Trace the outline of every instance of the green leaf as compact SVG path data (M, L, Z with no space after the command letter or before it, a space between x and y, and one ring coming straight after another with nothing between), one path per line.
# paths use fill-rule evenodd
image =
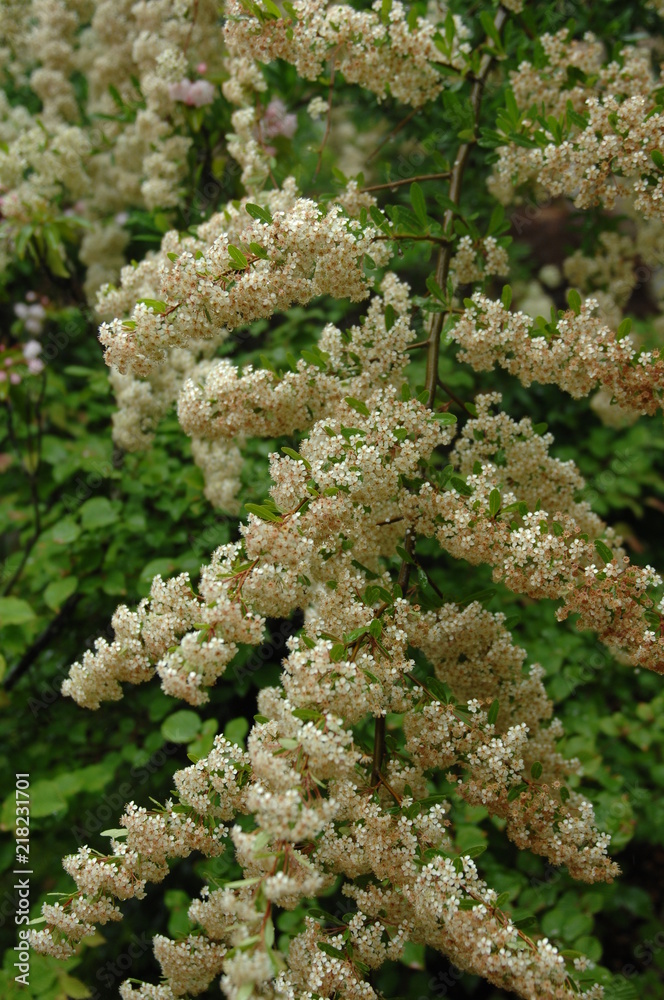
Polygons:
M91 990L79 979L64 972L58 979L59 989L62 991L60 995L65 996L70 1000L86 1000L92 996Z
M375 618L369 625L369 634L373 637L377 639L381 637L383 629L382 623L379 618Z
M511 286L505 285L503 289L501 296L501 301L503 306L505 310L509 310L512 301L513 293Z
M489 499L489 510L491 518L495 518L500 510L502 503L502 497L500 491L497 489L493 489L490 494Z
M52 581L46 588L44 592L44 600L48 607L55 611L57 611L67 599L70 596L74 593L79 582L75 576L68 576L66 577Z
M144 304L148 309L152 309L154 313L161 314L165 313L169 307L167 305L164 301L158 300L151 298L141 298L137 300L137 304Z
M320 710L302 708L293 710L291 714L296 718L302 721L319 721L325 718Z
M318 941L317 944L318 949L330 956L343 961L347 960L345 952L334 947L326 942Z
M247 203L245 209L250 216L256 220L270 225L273 221L272 216L268 209L253 203Z
M464 847L462 852L463 856L467 856L473 859L483 854L487 849L488 845L485 843L477 843L479 844L472 845L468 847Z
M448 704L449 700L449 693L446 687L435 675L430 675L424 679L425 688L433 695L436 700L443 704Z
M110 500L105 497L96 497L86 501L82 506L80 514L82 527L87 530L94 530L117 522L119 518L119 514L116 506Z
M419 183L415 182L410 187L410 199L413 210L418 221L425 227L428 225L428 221L426 207L426 201Z
M35 614L29 603L25 599L9 596L7 597L0 597L0 628L9 625L21 624L34 618Z
M612 981L604 985L604 1000L638 1000L642 996L637 989L635 984L621 975L615 975Z
M431 274L426 280L426 285L432 296L442 303L447 305L447 298L443 290Z
M240 747L244 747L245 740L250 728L248 720L243 717L238 717L226 723L223 734L228 741L234 743Z
M196 712L189 710L180 710L165 719L161 726L161 733L165 740L175 743L188 743L197 735L201 728L202 721L200 717Z
M70 516L62 519L52 526L49 532L50 536L57 545L69 545L80 536L81 530L78 524Z
M277 522L281 520L281 515L277 513L271 508L265 505L259 505L251 503L245 503L245 509L256 516L265 521Z
M364 416L369 416L370 412L365 402L361 401L349 396L350 397L345 397L345 402L353 409Z
M232 244L228 245L228 251L233 267L239 270L245 270L248 266L248 261L244 253Z
M263 7L275 18L280 19L282 18L282 12L274 1L275 0L262 0Z
M268 254L266 250L261 246L255 242L250 242L248 246L251 253L256 257L263 259L268 259Z
M594 545L597 552L602 559L604 563L610 563L614 558L612 550L600 539L595 539Z
M567 293L567 300L572 311L577 315L579 315L581 311L581 297L576 289L569 289Z
M286 455L295 461L298 461L303 463L307 469L311 469L311 464L299 453L293 449L289 447L283 446L282 450Z
M384 311L386 331L390 331L393 327L396 321L396 313L394 307L388 303L385 307L385 311Z
M531 767L531 777L536 780L537 780L541 777L543 770L542 764L538 761L534 761Z
M664 157L660 150L651 150L650 156L653 162L658 169L664 171Z
M632 320L628 317L623 320L619 325L616 332L616 340L619 341L621 340L630 333L632 325Z
M416 565L414 558L408 553L406 549L399 545L396 546L396 551L402 560L412 565Z
M432 415L434 419L443 426L448 426L457 423L457 419L456 415L447 411L440 412L437 412Z
M449 480L449 484L455 491L464 496L470 497L473 492L473 488L466 483L460 476L452 475Z
M491 704L487 714L487 720L490 725L495 725L499 714L499 702L496 698Z

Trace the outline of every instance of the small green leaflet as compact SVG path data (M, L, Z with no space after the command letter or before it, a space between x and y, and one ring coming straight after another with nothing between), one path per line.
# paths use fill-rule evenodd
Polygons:
M442 683L435 676L431 675L425 679L425 685L428 691L442 704L447 704L449 699L447 691Z
M511 286L507 285L503 289L501 296L501 301L503 306L505 310L509 310L512 300L513 293Z
M229 245L228 250L229 256L233 265L236 269L243 270L248 267L248 261L245 255L238 248L233 245Z
M345 402L353 409L359 413L364 416L369 416L370 412L366 404L362 401L349 396L350 397L345 397Z
M426 280L426 285L430 293L443 304L447 304L447 300L443 290L431 274Z
M396 547L396 551L403 561L412 565L416 565L416 563L412 556L408 553L406 549L401 546L397 545Z
M464 496L471 496L473 492L473 488L469 485L459 476L454 475L449 478L449 484L455 491Z
M531 777L536 780L540 778L543 772L543 768L541 762L535 760L531 767Z
M621 340L631 332L632 322L630 318L625 318L620 324L617 329L616 334L616 340L619 341Z
M527 791L527 785L524 783L522 783L510 789L507 796L508 802L512 802L516 800L520 796L522 792Z
M304 462L303 463L307 469L311 468L311 464L301 455L296 451L288 447L284 446L282 450L287 456L296 461Z
M502 497L500 491L497 489L493 489L490 494L489 499L489 510L491 518L495 518L500 510L502 503Z
M599 539L595 539L594 545L596 550L604 562L605 563L610 563L614 558L612 550L602 541Z
M664 171L664 157L659 150L651 150L650 156L653 162L658 169Z
M494 725L498 717L499 711L499 702L496 698L492 703L488 711L487 716L487 720L490 725Z
M572 311L578 316L581 311L581 298L579 292L575 289L570 289L567 293L567 300Z
M256 220L270 225L273 221L272 216L268 209L253 203L249 203L244 207L249 215Z
M245 508L248 512L253 514L263 520L275 522L281 520L281 515L271 508L265 505L261 505L250 503L246 503Z
M248 246L251 253L256 257L263 259L268 259L268 254L266 250L258 244L254 242L250 242Z
M153 312L160 314L166 313L168 307L166 303L162 301L149 298L142 298L137 300L137 304L143 304L148 308L152 308Z
M334 947L326 942L318 941L317 946L319 949L328 955L337 959L344 961L346 960L346 953Z
M410 186L410 197L412 208L417 219L423 226L427 226L428 222L425 197L419 184L416 182Z
M275 19L281 19L282 13L278 6L271 0L262 0L262 4L266 11L272 15Z
M454 424L457 422L457 418L455 414L445 411L437 412L433 414L434 419L443 426L446 426Z

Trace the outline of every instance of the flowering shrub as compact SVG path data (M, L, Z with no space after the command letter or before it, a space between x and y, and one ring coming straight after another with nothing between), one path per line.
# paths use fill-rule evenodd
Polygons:
M178 859L204 858L180 920L151 930L160 984L112 976L123 999L167 1000L221 990L228 1000L383 997L398 981L415 998L415 972L438 953L462 973L523 998L630 997L629 977L613 975L584 920L577 934L548 915L566 911L505 878L539 860L570 886L568 914L589 899L621 898L610 834L623 847L630 835L591 785L599 767L577 757L553 706L575 692L551 648L601 650L596 685L661 694L664 653L662 579L634 535L607 515L642 502L661 510L649 449L664 449L659 420L664 382L661 261L664 178L660 20L648 4L634 4L619 23L625 41L616 46L601 12L577 11L579 23L560 27L553 4L359 3L181 0L32 0L1 12L6 78L0 102L1 249L14 316L0 377L10 442L24 462L34 515L25 556L8 575L0 607L11 630L35 617L40 559L55 570L43 598L54 615L41 638L9 632L13 685L83 601L128 596L90 649L78 649L60 691L105 724L123 697L160 723L177 699L186 704L163 721L156 745L187 744L191 761L126 798L113 825L63 859L67 879L31 923L34 952L74 964L159 883L178 877ZM43 439L57 468L58 449L44 429L49 407L61 432L75 419L115 447L111 494L45 502ZM626 496L604 504L582 475L599 433L609 454L622 432L630 443ZM63 326L68 311L90 365L49 370L44 329ZM169 560L180 521L194 532L214 508L223 534ZM563 229L562 250L529 246L527 233L546 209ZM57 411L58 378L84 376L91 394ZM71 545L89 529L88 548L64 561L48 544ZM564 452L538 416L561 422ZM105 410L92 397L111 388L115 399ZM263 653L270 669L245 667Z

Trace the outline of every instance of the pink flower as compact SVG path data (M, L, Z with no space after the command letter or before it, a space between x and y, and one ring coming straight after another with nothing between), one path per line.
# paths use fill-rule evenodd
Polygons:
M196 71L200 76L204 75L207 71L207 63L201 61L196 67Z
M21 376L14 372L13 371L10 375L10 382L13 384L19 384L21 381Z
M293 113L288 113L285 103L280 98L274 98L268 104L260 124L261 139L271 139L279 135L283 135L287 138L292 138L297 128L297 116Z
M200 107L212 103L215 97L216 89L209 81L203 80L198 80L193 82L186 78L185 79L169 85L169 95L172 100L184 103L190 106Z
M44 369L44 364L41 360L37 358L27 360L27 366L30 371L31 372L36 374L40 372Z

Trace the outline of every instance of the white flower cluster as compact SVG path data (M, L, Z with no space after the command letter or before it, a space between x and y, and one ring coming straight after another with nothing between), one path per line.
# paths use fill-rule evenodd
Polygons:
M629 662L660 673L664 671L664 638L651 629L648 616L653 614L654 602L649 592L663 581L652 567L633 566L618 546L615 552L606 542L613 543L614 534L605 532L603 538L590 540L573 517L556 509L551 513L538 506L532 511L510 491L501 491L501 469L487 461L480 470L468 476L461 491L455 488L439 489L426 482L417 494L410 494L402 504L403 513L417 532L436 537L442 547L452 555L475 564L485 563L494 567L494 578L505 582L512 590L536 598L564 598L556 616L562 621L571 613L579 614L578 628L594 630L601 641L625 656ZM491 493L499 498L499 510L491 510Z
M387 245L374 242L377 231L370 225L363 228L358 221L345 217L339 205L332 205L326 213L310 200L293 197L293 185L286 189L287 208L266 212L271 221L250 220L243 204L232 213L221 213L199 228L197 237L180 238L175 231L166 235L157 267L155 303L149 299L135 303L128 319L116 319L102 325L99 338L106 349L106 364L139 375L147 375L155 364L164 363L168 349L215 336L224 328L230 330L324 294L358 301L368 295L367 282L361 266L369 253L377 265L389 260ZM156 263L149 262L135 274L123 269L123 287L120 295L108 290L104 309L118 313L117 306L146 279L145 270L153 277Z
M457 14L453 17L454 35L446 56L435 42L438 25L421 17L410 27L404 5L398 0L392 3L386 18L380 17L381 1L377 0L369 11L359 11L346 4L328 4L326 0L297 0L293 5L294 20L285 17L260 19L238 0L229 0L226 7L228 18L225 29L226 42L233 53L265 63L280 58L292 63L302 78L317 81L329 59L349 83L356 83L382 98L389 94L399 101L418 107L436 97L444 87L444 79L434 66L439 62L463 71L470 50L468 30Z
M144 894L146 882L162 880L169 860L195 850L212 857L230 837L244 880L204 892L189 908L197 932L178 943L155 938L155 952L172 995L201 993L219 973L225 994L234 999L250 984L261 993L295 997L343 987L343 996L374 997L355 961L374 967L398 955L408 939L441 949L461 966L520 992L571 998L564 961L553 946L521 937L469 859L455 850L447 803L435 801L411 815L410 804L427 798L430 769L447 770L460 796L506 821L506 833L518 846L543 855L584 881L612 880L618 869L607 857L608 837L597 830L591 805L578 793L561 793L578 762L564 761L555 748L561 733L536 664L524 675L524 652L513 645L500 617L474 603L422 613L391 582L380 557L392 555L406 528L437 535L447 549L473 561L495 562L504 522L494 518L492 535L482 509L499 467L490 463L502 449L501 472L509 482L502 503L533 494L539 476L560 506L595 524L592 513L573 498L582 481L574 468L547 456L548 438L489 409L498 397L478 399L478 411L451 456L461 469L481 461L484 473L469 475L475 508L457 492L412 491L408 484L438 448L451 445L453 421L398 393L410 338L407 288L390 275L363 322L344 333L329 325L323 333L318 365L304 364L292 375L298 390L285 392L281 430L307 429L298 454L271 457L272 501L250 515L241 542L220 547L202 575L197 596L184 575L165 585L157 578L151 596L134 614L123 608L116 615L116 640L74 666L64 690L91 707L121 694L119 682L145 679L156 670L167 692L199 705L241 642L261 642L264 617L285 617L299 607L305 614L304 631L289 640L280 686L262 689L246 751L218 736L211 754L175 775L179 804L154 813L130 803L122 820L127 843L113 842L113 857L99 860L86 848L66 863L79 885L74 901L85 927L48 910L48 928L33 937L38 949L61 955L96 921L92 895L106 901ZM343 941L310 920L285 959L274 950L267 930L273 905L289 909L331 884L340 874L358 909L350 924L353 960ZM260 406L264 372L231 373L223 361L218 367L232 376L197 430L224 444L237 435L270 433ZM353 735L353 725L389 712L403 714L404 753L389 758L379 772ZM549 554L538 569L532 556L538 541L526 514L504 561L511 584L520 565L539 594L562 586ZM443 700L416 676L408 646L420 648L451 696ZM126 983L123 997L167 997L144 985L137 993ZM380 882L361 888L353 880L368 873ZM253 826L231 825L239 814L251 814ZM471 551L478 521L485 541ZM457 536L450 528L450 510L459 518ZM306 417L299 406L301 395L312 404ZM236 399L233 385L244 380L246 385Z
M643 130L653 127L644 122L645 112L639 104L658 84L653 76L650 57L646 48L630 46L622 50L617 59L605 63L604 46L590 32L581 40L571 38L568 30L564 29L554 35L544 34L539 40L545 56L545 64L538 68L525 60L511 76L510 82L517 106L522 115L521 130L526 142L498 147L499 158L489 181L489 188L504 204L515 200L515 189L527 181L551 193L560 192L579 199L578 206L592 204L599 198L612 203L619 192L628 189L620 175L625 166L632 175L645 165L645 173L655 174L650 156L632 158L643 138ZM542 147L528 142L541 127L537 114L564 120L570 105L577 115L591 115L595 129L568 121L571 137L560 144L553 141ZM626 97L627 114L638 119L637 133L628 139L623 152L621 136L627 136L616 120L609 121L615 109L615 99ZM611 163L608 153L619 158L625 155L625 164Z
M478 291L449 334L462 347L458 356L479 371L492 369L496 363L516 376L525 386L535 381L545 384L556 384L576 398L586 395L599 385L607 388L618 403L641 413L653 414L661 407L664 390L664 362L659 351L638 351L628 334L622 337L607 327L597 313L599 304L591 298L582 303L577 312L569 310L551 324L535 322L523 312L510 312L500 300L492 300Z
M632 567L617 537L579 496L585 485L576 465L551 457L552 435L491 408L502 402L497 392L478 397L455 441L455 417L431 400L433 339L428 339L427 392L411 392L405 374L418 338L413 306L432 307L388 271L362 317L345 330L327 323L315 345L281 372L214 356L231 331L324 294L356 302L370 297L373 285L364 264L388 265L392 247L375 222L375 201L358 179L324 207L300 194L292 178L266 192L275 136L292 137L298 119L269 89L258 64L282 57L309 81L326 72L418 108L442 90L441 66L462 77L469 63L466 27L432 3L427 18L409 17L399 0L362 10L318 0L280 7L228 0L224 32L229 54L223 97L235 106L225 149L238 160L248 195L185 233L167 232L159 249L101 291L102 340L119 404L115 439L129 450L147 446L160 418L174 403L213 504L234 509L245 439L297 435L299 443L269 456L271 485L265 502L251 505L237 540L217 548L194 588L187 574L153 582L149 598L113 615L114 641L101 640L71 668L62 692L91 710L123 696L122 686L159 678L165 693L200 707L242 645L262 645L268 620L301 615L302 628L288 639L279 682L262 689L245 748L217 735L210 753L174 775L174 799L155 809L129 802L104 855L86 846L63 861L77 891L44 908L45 929L30 932L36 950L65 958L96 925L120 918L117 901L145 897L147 884L162 882L173 859L230 852L242 876L203 888L188 910L193 931L175 942L158 934L153 947L165 981L159 986L122 984L122 1000L167 1000L204 993L215 979L229 1000L378 1000L368 972L401 957L406 941L437 948L459 967L524 997L600 1000L601 986L579 994L572 964L545 938L532 939L516 926L457 839L453 818L458 800L485 809L517 847L542 856L583 882L611 881L618 872L589 801L575 789L581 765L556 749L563 732L543 683L544 670L514 644L503 615L441 596L421 609L427 574L415 544L418 536L434 537L447 556L489 566L515 593L562 600L558 618L578 613L580 625L636 665L663 671L664 645L650 588L662 582L652 567ZM19 220L29 197L57 201L65 183L87 200L98 183L115 183L122 204L174 204L186 144L176 125L214 100L217 86L203 79L220 37L212 0L97 3L89 24L63 1L34 0L12 37L11 74L29 70L20 41L29 31L50 42L34 86L52 85L42 146L16 112L0 108L11 141L0 159L9 213ZM648 153L661 139L658 113L645 120L654 83L646 59L634 50L604 67L602 47L590 36L569 46L563 33L543 38L544 68L523 64L511 80L518 107L526 113L536 98L552 115L588 114L566 142L501 148L491 187L507 200L515 184L533 180L586 206L625 196L648 218L660 213L661 180ZM440 324L478 371L500 364L522 380L557 384L578 398L601 384L621 403L651 414L661 405L664 362L602 324L591 298L546 324L479 294ZM113 127L110 149L78 149L70 160L71 179L55 169L59 150L90 142L88 132L70 125L69 74L95 56L92 108L108 109L120 100L135 108ZM455 251L440 237L445 292L507 270L507 254L496 238L461 236ZM275 910L295 910L336 885L354 908L345 928L310 914L285 955L275 944ZM604 239L605 260L592 269L579 254L570 267L591 287L625 281L618 309L633 286L617 264L627 243L621 234ZM122 240L95 216L84 252L120 257ZM491 55L473 61L474 88L482 86ZM121 64L121 90L107 93L113 57ZM138 102L126 82L136 64L144 100ZM444 774L448 790L443 800L431 776ZM311 115L329 106L306 95Z
M73 215L72 232L85 234L83 259L89 268L86 290L92 298L97 287L117 273L126 237L112 219L129 205L166 208L177 204L191 139L186 133L184 107L210 101L217 89L204 77L193 82L185 95L181 85L195 66L210 74L220 71L220 25L217 5L211 0L179 5L166 0L137 3L133 0L101 0L92 4L60 0L27 0L3 22L3 66L16 85L29 86L44 105L35 117L23 106L10 107L3 92L0 98L0 138L8 145L0 155L0 182L3 186L2 214L11 224L3 227L2 244L11 248L25 224L40 224ZM72 81L73 73L85 75L86 89L82 109ZM78 217L92 230L76 228Z

